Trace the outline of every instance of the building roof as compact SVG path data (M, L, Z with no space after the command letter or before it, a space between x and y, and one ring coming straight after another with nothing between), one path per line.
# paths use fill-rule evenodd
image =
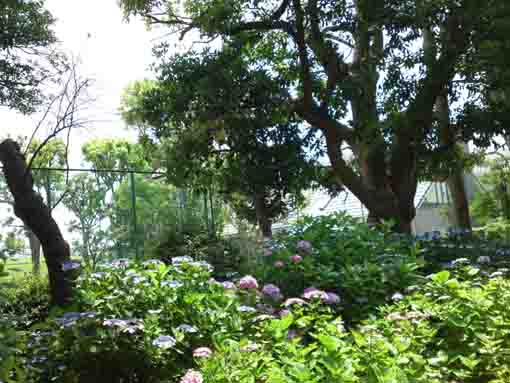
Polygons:
M305 192L307 200L306 207L302 209L294 211L285 219L273 224L273 229L280 229L292 222L303 216L318 216L327 215L340 212L343 212L353 217L363 219L368 216L368 211L364 205L351 192L347 190L341 193L336 198L331 198L324 189ZM414 201L416 208L419 208L425 200L427 195L433 184L432 182L421 182L418 185ZM234 234L236 231L232 225L226 225L224 232L226 234Z

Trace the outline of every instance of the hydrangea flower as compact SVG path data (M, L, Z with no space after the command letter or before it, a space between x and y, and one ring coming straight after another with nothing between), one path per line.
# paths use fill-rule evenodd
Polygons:
M165 287L176 288L183 286L184 285L180 282L173 280L168 280L170 281L165 281L161 282L161 287Z
M265 284L262 289L262 293L276 300L280 299L282 296L281 292L278 286L277 286L273 284Z
M142 263L143 266L157 266L165 264L161 261L157 259L149 259L151 260L147 260Z
M193 261L193 259L191 257L187 256L180 256L178 257L173 257L171 261L173 266L179 265L182 263L192 263Z
M277 261L274 263L274 267L277 268L282 268L284 267L284 263L281 261Z
M195 327L187 324L182 324L178 326L177 329L179 331L187 333L197 333L198 331L199 330Z
M269 257L273 255L271 254L273 254L271 249L264 249L263 254L261 254L265 257Z
M77 261L72 260L68 260L62 263L62 270L65 272L78 269L81 267L81 263Z
M208 262L202 261L197 261L189 263L191 266L198 267L207 270L208 272L212 272L213 271L213 267Z
M108 274L104 272L95 272L91 274L91 277L96 279L100 279L106 276Z
M240 305L242 306L239 306L238 311L241 312L255 312L256 310L255 308L248 306L244 305Z
M239 286L242 289L256 289L258 288L258 284L256 279L253 277L249 275L248 275L240 279Z
M299 254L304 255L310 255L312 251L312 246L310 242L305 240L301 240L297 242L296 248Z
M203 377L201 373L197 371L193 370L188 370L185 375L181 378L180 383L203 383Z
M230 281L226 281L222 283L223 288L227 290L236 290L236 287L234 283Z
M175 346L176 342L176 339L170 336L166 335L161 335L153 341L153 345L160 348L165 349L171 348L171 347Z
M451 265L465 264L469 264L470 262L470 260L466 258L460 258L456 259L451 262L453 264Z
M324 299L324 303L332 305L335 304L339 304L341 301L341 297L336 294L332 292L326 292L327 297L328 298Z
M404 297L401 293L397 292L393 294L391 298L394 301L400 301L404 299Z
M129 260L124 258L120 258L120 259L115 260L112 262L111 262L110 266L114 268L126 268L128 267L130 262Z
M287 309L283 309L278 312L278 315L282 318L287 315L290 315L291 313L291 311ZM296 299L295 297L294 299Z
M274 314L275 310L272 306L264 304L258 304L257 303L256 308L258 311L269 315Z
M306 303L303 299L299 298L288 298L283 304L284 307L288 307L294 305L305 305Z
M254 343L248 343L248 344L242 347L241 346L240 352L252 352L257 350L261 347L258 344Z
M310 299L319 298L324 301L328 299L328 297L326 293L313 287L311 287L304 290L303 297L306 299Z
M210 348L206 347L199 347L193 351L193 356L199 358L205 358L209 357L212 353L212 351Z
M301 262L302 261L302 257L299 255L298 254L291 256L290 259L293 263L297 263L296 264Z
M108 327L117 328L121 330L121 332L126 333L132 334L139 331L143 330L144 326L142 321L137 319L108 319L103 321L103 326Z
M480 256L479 258L478 256L477 262L481 264L487 264L491 262L491 258L488 256Z

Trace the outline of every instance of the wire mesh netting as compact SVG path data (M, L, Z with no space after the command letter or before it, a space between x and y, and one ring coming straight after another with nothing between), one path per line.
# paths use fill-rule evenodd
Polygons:
M168 184L163 173L131 170L99 169L74 169L32 168L34 188L53 211L53 216L59 225L66 239L71 244L73 256L82 258L86 263L94 263L117 258L141 258L157 253L160 248L177 237L199 233L214 236L223 228L223 205L212 190L195 191L176 187ZM12 207L13 201L4 179L0 177L0 208L2 220L0 256L4 257L23 258L33 256L34 251L33 236L20 220L16 218Z

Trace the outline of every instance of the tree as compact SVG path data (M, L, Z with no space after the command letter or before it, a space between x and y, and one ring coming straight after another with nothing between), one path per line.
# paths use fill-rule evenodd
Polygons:
M4 0L2 4L2 10L0 14L0 28L2 35L0 42L0 105L15 109L25 113L33 112L35 107L43 100L41 86L58 75L64 58L53 49L56 38L52 30L55 20L51 14L45 9L42 1Z
M14 202L14 212L23 222L38 238L42 246L48 270L51 297L53 304L64 305L70 302L72 295L72 287L64 267L70 260L70 249L63 237L57 223L52 217L50 209L44 203L40 195L34 191L34 182L23 155L20 150L20 146L14 140L8 139L0 143L0 161L3 166L3 170L9 189L13 196Z
M122 234L126 224L126 218L124 212L115 203L114 196L117 189L122 185L124 181L131 182L132 179L129 171L150 171L149 163L141 146L123 139L97 139L85 143L82 147L82 154L86 163L90 165L96 172L96 178L98 183L98 187L105 191L102 202L106 209L105 211L110 225L110 230L116 243L116 247L120 248L125 239ZM131 246L136 242L133 236ZM134 224L131 218L129 225Z
M34 190L40 195L47 206L52 210L57 204L64 192L65 186L65 179L64 172L60 171L51 171L50 168L55 167L61 167L65 166L67 149L64 141L59 139L50 142L39 150L38 156L34 158L33 165L37 170L33 171ZM30 246L32 262L32 270L35 275L39 275L40 271L40 242L36 235L26 226L25 231ZM3 182L0 186L0 198L2 202L12 206L14 205L14 200L6 185ZM29 146L24 148L24 152L31 158L42 143L38 140L32 140ZM25 147L27 143L18 138L17 142Z
M503 218L510 222L510 159L502 155L486 162L487 170L480 178L480 182L484 189L477 192L472 203L472 212L477 224L482 226L487 224L491 221L498 218Z
M236 60L234 55L223 57L221 62L217 62L215 56L204 54L202 69L194 67L199 57L184 58L177 64L182 71L175 70L172 75L179 78L178 87L174 79L157 82L146 81L133 84L127 91L123 99L122 115L128 124L137 126L142 137L142 142L148 143L152 137L163 144L163 161L171 183L194 188L205 193L215 188L242 218L257 224L265 237L272 237L272 221L285 215L304 201L302 191L311 185L315 176L315 163L306 155L306 149L313 140L302 134L299 124L295 120L287 119L285 111L281 110L280 84L274 83L263 70L250 71L243 62L231 66L227 72L221 70L222 62ZM191 67L209 74L197 83L196 73L186 70ZM192 102L196 104L191 113L186 112L181 106ZM229 98L225 99L222 93L223 87L228 87ZM219 90L217 84L223 84Z
M81 245L80 243L82 257L88 265L94 268L101 254L105 249L105 234L102 228L108 215L108 210L105 202L107 190L105 186L100 182L98 178L87 174L79 174L71 178L67 187L66 194L63 200L64 204L75 216L76 220L71 222L70 230L77 231L81 234Z
M462 64L466 58L475 59L480 47L489 40L505 41L503 32L509 23L499 21L508 15L509 5L506 1L496 0L482 3L474 0L423 1L419 0L374 2L363 0L341 1L283 0L277 4L267 1L246 1L216 2L205 0L183 5L167 1L140 1L122 0L121 4L127 16L143 15L148 23L167 26L182 37L191 30L198 30L203 41L222 40L223 46L212 53L220 61L226 50L231 49L252 68L265 68L271 79L282 84L280 95L290 114L306 122L310 133L321 135L337 182L352 191L368 209L370 220L394 219L399 231L410 232L411 222L415 215L414 197L421 170L420 163L429 155L437 155L452 148L449 143L446 149L440 141L435 104L451 82L473 79L473 73L463 73ZM191 83L180 83L179 75L193 72L197 84L212 73L203 69L208 59L200 60L197 53L174 55L173 59L164 60L168 50L167 43L160 52L161 64L156 68L159 79L182 90ZM471 131L464 130L461 135L468 140L485 127L470 125ZM184 100L178 106L191 114L198 104ZM456 82L455 88L450 88L453 100L457 100L462 84ZM217 88L225 90L221 100L230 99L232 89L216 84ZM238 61L223 61L223 72L228 72ZM187 57L194 65L180 65ZM348 152L353 155L354 161L348 161Z

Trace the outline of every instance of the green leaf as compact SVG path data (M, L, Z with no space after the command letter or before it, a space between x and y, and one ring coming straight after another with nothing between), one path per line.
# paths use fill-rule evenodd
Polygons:
M433 275L432 274L431 280L439 284L443 284L449 280L450 276L450 272L445 270Z

